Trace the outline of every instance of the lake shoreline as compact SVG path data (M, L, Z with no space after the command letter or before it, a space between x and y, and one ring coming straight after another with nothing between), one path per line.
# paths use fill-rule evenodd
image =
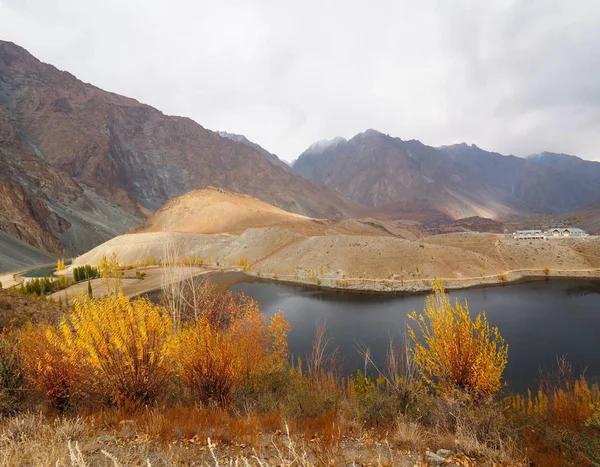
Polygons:
M346 293L352 293L374 295L423 295L431 292L435 278L414 280L401 282L387 279L351 279L355 283L345 285L333 283L326 283L331 279L322 279L320 284L313 281L299 278L293 278L262 274L258 275L251 272L241 270L236 272L244 273L242 277L231 284L244 281L243 276L254 281L305 287L310 289ZM542 271L532 270L512 271L506 274L506 280L501 279L497 276L486 276L478 278L458 279L439 278L444 282L446 290L450 291L509 286L509 285L549 280L600 280L600 269L592 270L575 270L551 271L547 274ZM212 277L220 275L217 271ZM232 274L229 272L221 274Z

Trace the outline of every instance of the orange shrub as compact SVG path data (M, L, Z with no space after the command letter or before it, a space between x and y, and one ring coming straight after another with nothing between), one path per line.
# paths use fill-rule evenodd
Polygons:
M51 326L36 326L28 325L19 332L17 351L24 366L26 378L35 388L47 397L52 407L60 411L64 411L80 393L84 376L81 364L81 356L73 352L67 352L60 337L57 333L56 328Z
M205 404L215 404L222 405L228 403L233 388L256 375L274 368L283 368L287 360L287 335L290 327L281 314L275 315L268 323L257 302L245 296L228 293L203 298L206 307L198 318L189 322L178 335L173 338L170 346L173 360L180 377L195 397ZM214 307L218 303L228 307Z
M573 383L566 383L565 388L559 388L548 394L540 388L535 396L529 390L527 398L517 395L512 397L512 407L519 412L542 417L549 424L555 427L576 429L586 424L596 412L600 412L600 388L596 385L589 386L586 379L582 376Z
M413 355L421 376L426 383L440 394L446 394L455 389L463 390L478 396L489 396L499 391L502 386L502 373L507 362L508 348L496 327L491 327L484 313L478 314L474 322L470 317L467 303L463 307L457 300L453 307L441 281L436 281L434 285L434 293L427 298L425 312L418 315L414 312L408 316L416 323L421 337L409 325L409 334L413 343Z

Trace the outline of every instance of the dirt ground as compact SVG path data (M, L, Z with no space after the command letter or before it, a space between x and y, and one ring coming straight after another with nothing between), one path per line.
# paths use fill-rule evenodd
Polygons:
M433 234L410 222L368 219L347 219L339 222L305 217L283 211L251 197L213 189L192 192L170 201L133 232L113 238L75 259L72 266L96 265L103 256L116 252L121 263L134 267L141 263L160 264L167 257L173 257L185 264L207 265L220 268L242 267L250 274L267 278L338 288L379 291L420 291L429 289L435 278L446 280L448 288L470 287L482 284L503 283L531 276L600 277L600 237L595 236L533 240L515 240L509 234L469 232ZM124 280L125 290L137 293L159 287L160 280L150 269L146 278L142 280L127 275ZM93 283L94 290L102 285Z
M156 232L124 235L111 240L75 260L74 265L94 264L104 255L108 255L115 251L122 262L135 264L150 258L163 259L166 244L174 245L181 260L203 261L218 267L235 267L247 263L247 272L253 275L279 280L339 288L378 291L418 291L430 289L433 279L445 279L449 288L471 287L476 285L508 282L530 276L573 277L600 277L600 237L571 238L544 240L516 240L505 234L459 233L428 236L417 239L408 239L389 234L335 234L306 235L282 226L273 226L265 228L251 228L239 235L215 235L169 232Z

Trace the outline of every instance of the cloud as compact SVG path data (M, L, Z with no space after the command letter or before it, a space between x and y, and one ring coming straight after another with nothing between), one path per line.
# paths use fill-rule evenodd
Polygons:
M577 154L590 159L600 159L600 45L600 3L593 0L566 2L550 0L508 1L374 1L280 2L269 0L215 2L179 0L85 0L0 0L3 38L21 44L40 59L71 72L83 80L156 106L165 113L189 116L208 128L240 133L290 161L315 141L340 135L347 138L370 127L406 139L417 138L432 146L464 141L492 150L520 155L547 150Z

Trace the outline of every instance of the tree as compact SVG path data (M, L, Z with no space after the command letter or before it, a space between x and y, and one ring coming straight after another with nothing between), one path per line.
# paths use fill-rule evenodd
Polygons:
M98 269L101 276L103 284L107 287L107 293L110 295L120 293L122 289L120 267L116 253L114 251L109 257L103 256L98 265Z
M470 393L477 397L483 397L493 395L503 387L502 376L508 357L508 346L501 336L497 327L491 327L484 313L479 313L473 321L470 315L467 303L461 305L457 299L453 306L441 281L435 281L432 295L427 298L425 310L422 314L413 313L408 316L415 322L420 335L409 325L409 333L413 345L412 350L415 362L425 383L439 394L446 395L457 389Z
M87 290L88 296L89 298L93 298L93 292L91 283L90 279L88 279Z
M65 264L65 260L61 258L61 259L58 260L57 265L57 271L61 271L66 269Z

